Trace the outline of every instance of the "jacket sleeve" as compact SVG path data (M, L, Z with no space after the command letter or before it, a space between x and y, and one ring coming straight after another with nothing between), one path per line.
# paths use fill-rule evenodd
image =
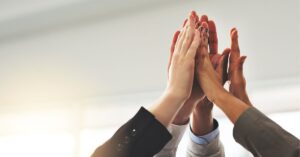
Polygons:
M256 157L300 157L300 142L297 138L286 131L277 124L262 113L256 109L251 107L244 112L239 118L235 124L233 131L233 135L236 141L248 150Z
M172 137L166 128L157 120L155 118L152 114L142 107L135 116L117 130L117 132L107 141L102 145L96 149L92 155L92 157L151 157L155 154L159 152L164 146Z

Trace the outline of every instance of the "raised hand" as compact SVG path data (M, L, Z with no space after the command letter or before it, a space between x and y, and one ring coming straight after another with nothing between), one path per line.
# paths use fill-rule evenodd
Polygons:
M208 19L207 15L203 15L200 20L198 24L199 25L200 25L204 22L208 23L209 35L208 39L209 47L209 54L210 60L212 64L215 69L219 82L223 84L227 81L227 75L228 59L230 51L230 49L225 49L222 54L218 54L218 40L216 27L214 21ZM212 115L213 103L209 101L207 97L203 99L198 103L193 111L192 118L191 128L194 134L201 136L206 134L210 132L214 129L213 117ZM200 49L197 50L200 51Z
M233 28L231 31L231 53L230 57L229 74L229 78L230 82L229 91L235 96L240 99L247 104L251 106L252 106L246 91L246 82L245 78L243 74L243 65L245 61L246 57L247 56L240 56L240 51L238 41L238 32L236 28Z
M186 124L188 121L191 113L194 108L195 104L196 104L202 99L204 95L196 79L194 79L191 95L180 110L177 114L173 122L173 124L179 125ZM176 31L174 35L170 51L170 56L168 68L168 72L169 72L173 54L175 49L175 47L179 33L181 32L177 31ZM191 11L191 16L196 20L192 21L196 23L192 24L196 27L196 26L198 22L198 16L197 16L195 11ZM183 27L185 27L188 21L189 20L185 20L183 24ZM200 33L199 36L200 38Z
M200 43L200 40L199 31L195 29L195 17L191 14L189 18L188 23L179 34L178 37L178 42L177 40L174 50L174 54L173 52L169 71L169 76L168 85L167 89L170 90L187 99L191 94L192 86L194 78L195 57L197 48Z
M198 47L200 43L200 32L195 28L196 22L195 15L191 14L188 19L187 23L179 34L177 33L178 38L176 43L173 49L175 50L171 53L170 66L169 64L168 82L167 87L165 92L161 99L155 105L154 104L150 110L161 123L166 126L173 120L177 113L181 108L184 103L190 97L194 79L195 59L196 52Z
M228 77L227 72L228 63L228 59L230 51L229 47L225 49L222 54L219 54L218 51L218 40L216 26L214 21L212 20L208 20L208 17L205 15L203 15L200 20L198 24L199 26L204 22L206 22L208 25L209 34L208 38L209 48L209 53L210 59L214 68L216 70L219 81L223 84L227 81ZM206 99L208 98L206 98L201 101L198 104L196 109L202 109L202 107L207 108L212 108L213 106L213 104ZM200 49L197 50L200 51Z
M218 78L218 74L215 72L212 64L210 60L210 57L208 51L208 25L206 22L202 22L201 27L200 34L201 42L200 47L197 52L196 65L196 75L201 87L208 99L209 99L212 103L216 95L216 90L219 89L223 89L222 84L220 81L220 78ZM218 64L220 65L216 68L218 70L216 71L220 71L222 67L221 68L222 64ZM220 60L224 60L224 56L222 56Z
M224 83L227 79L227 71L228 59L230 51L230 49L225 49L222 54L218 54L218 41L215 23L211 20L208 20L208 17L205 15L201 16L200 20L196 13L193 11L191 14L196 17L196 28L198 28L202 22L207 22L209 26L209 45L210 53L209 53L211 61L218 75L220 82ZM194 108L195 105L196 107L196 111L206 112L207 113L212 109L213 105L205 96L197 80L195 78L194 81L191 96L186 102L178 113L174 120L173 124L185 124L189 119L189 117L191 113ZM169 70L170 65L175 46L178 36L180 32L178 30L174 35L170 51L171 53L169 61L168 70ZM183 28L187 22L187 20L185 20L183 24ZM201 119L206 119L202 117ZM224 58L221 57L224 56ZM210 127L205 127L208 128Z

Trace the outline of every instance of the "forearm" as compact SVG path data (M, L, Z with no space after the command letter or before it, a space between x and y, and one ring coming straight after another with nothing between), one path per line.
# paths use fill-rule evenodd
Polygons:
M185 101L184 97L175 96L173 93L167 92L163 94L163 95L156 103L149 108L149 110L156 118L159 122L160 122L166 127L172 122L175 116L182 106Z
M201 102L205 104L199 104L193 112L192 117L191 130L192 128L193 133L199 136L205 135L213 130L213 121L212 112L213 104L206 98Z
M191 114L198 102L197 100L193 99L188 99L184 104L180 110L179 110L174 119L172 123L172 124L179 125L186 125L184 124L188 123L189 119Z
M223 89L219 89L215 97L214 102L227 116L232 122L233 123L235 123L241 114L249 108L249 106L242 101L232 95L226 91L222 88Z

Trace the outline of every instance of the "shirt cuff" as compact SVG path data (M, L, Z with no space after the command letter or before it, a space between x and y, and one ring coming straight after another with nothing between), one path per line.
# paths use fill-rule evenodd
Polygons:
M190 137L193 142L200 145L206 145L208 144L216 138L218 137L219 133L219 125L217 121L217 120L214 119L213 122L214 128L211 132L207 134L202 136L198 136L193 133L191 128L191 126L189 130L190 134Z

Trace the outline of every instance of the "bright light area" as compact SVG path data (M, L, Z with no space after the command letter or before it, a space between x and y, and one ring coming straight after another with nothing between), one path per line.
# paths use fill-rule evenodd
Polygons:
M104 142L109 139L121 124L127 121L129 117L133 116L138 109L138 106L130 105L124 105L123 108L127 108L127 110L120 109L114 114L109 114L113 117L108 118L112 125L105 123L106 119L101 116L96 116L92 119L91 115L83 115L98 111L98 115L105 112L107 116L109 112L113 111L109 109L100 107L96 109L92 107L88 107L81 112L69 113L74 110L57 110L39 111L27 113L8 113L1 115L0 128L1 131L0 136L0 156L7 157L18 157L22 156L39 157L85 157L90 156L93 151ZM216 117L220 123L221 139L225 147L226 156L235 157L248 157L249 153L233 140L232 131L233 126L229 120L221 115ZM296 124L298 119L300 119L300 111L296 111L292 112L287 112L271 114L269 116L275 121L288 131L300 138L300 126ZM188 137L187 131L179 147L178 152L178 156L184 156L186 144L189 137ZM82 118L83 125L80 122L78 116ZM87 109L92 111L86 113ZM119 115L116 113L124 113ZM10 123L7 122L11 119Z
M56 134L58 133L53 134L49 133L45 134L36 134L22 135L18 135L0 136L0 146L1 150L0 152L0 156L5 157L18 157L22 156L31 157L42 157L40 156L47 157L74 157L75 150L74 149L74 137L70 135L72 134L61 132L63 133Z
M163 0L129 0L125 1L101 0L0 0L0 123L0 157L87 157L99 146L114 134L116 130L137 112L140 106L148 106L158 99L165 88L167 80L167 65L169 58L169 47L174 31L180 29L181 24L191 10L196 10L200 15L206 14L217 23L219 53L230 46L229 31L233 26L239 29L239 43L242 50L241 54L247 56L244 70L247 83L248 93L253 104L264 113L268 115L291 133L300 138L300 59L300 9L299 0L274 1L270 0L265 1L259 0L246 1L234 0L205 0L185 1ZM233 126L216 106L214 112L220 124L221 138L224 145L227 157L249 157L249 153L236 143L231 135ZM186 133L178 149L178 156L184 157L186 143L189 138Z

